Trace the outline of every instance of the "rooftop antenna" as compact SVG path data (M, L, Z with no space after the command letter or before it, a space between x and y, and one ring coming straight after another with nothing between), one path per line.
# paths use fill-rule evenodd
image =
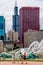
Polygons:
M17 0L15 0L15 7L17 7Z

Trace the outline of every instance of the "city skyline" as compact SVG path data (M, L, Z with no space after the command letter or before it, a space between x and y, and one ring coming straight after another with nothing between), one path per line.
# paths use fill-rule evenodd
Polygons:
M12 30L12 16L14 13L15 1L16 0L9 0L11 1L7 0L3 0L5 1L1 0L0 3L0 16L4 16L5 17L6 27L6 32L10 30L11 28ZM17 4L19 9L22 7L26 6L27 7L33 6L34 7L40 7L40 28L43 29L43 0L31 0L33 1L29 0L31 1L25 0L17 0Z

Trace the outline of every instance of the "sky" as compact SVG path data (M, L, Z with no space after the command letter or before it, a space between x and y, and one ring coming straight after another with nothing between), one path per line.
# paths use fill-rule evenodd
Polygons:
M0 0L0 16L4 16L5 20L5 27L7 33L11 28L12 30L12 17L14 14L15 1L16 0ZM26 7L24 6L28 7L26 6L31 7L31 6L34 7L40 7L40 17L39 15L40 19L40 29L43 29L43 0L17 0L17 5L19 9L22 7Z

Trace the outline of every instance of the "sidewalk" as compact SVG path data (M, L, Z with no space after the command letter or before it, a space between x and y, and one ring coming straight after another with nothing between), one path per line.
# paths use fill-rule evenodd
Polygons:
M21 61L17 62L7 61L0 61L0 65L20 65L18 64L23 65L43 65L43 62L33 62L29 61L25 62L19 62Z

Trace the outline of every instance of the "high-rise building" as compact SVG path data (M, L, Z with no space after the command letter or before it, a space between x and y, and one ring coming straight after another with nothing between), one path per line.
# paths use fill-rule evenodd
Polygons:
M6 40L10 40L14 42L17 40L18 42L18 32L13 31L15 30L11 30L7 32L9 33L6 34Z
M5 36L5 20L4 16L0 16L0 40L4 40Z
M13 28L12 26L13 30L14 30L19 33L19 20L18 9L17 4L17 0L15 0L15 5L13 18Z
M39 7L22 7L20 10L20 40L23 44L24 42L24 32L25 32L29 29L35 30L39 30L39 26L40 28L39 23Z

